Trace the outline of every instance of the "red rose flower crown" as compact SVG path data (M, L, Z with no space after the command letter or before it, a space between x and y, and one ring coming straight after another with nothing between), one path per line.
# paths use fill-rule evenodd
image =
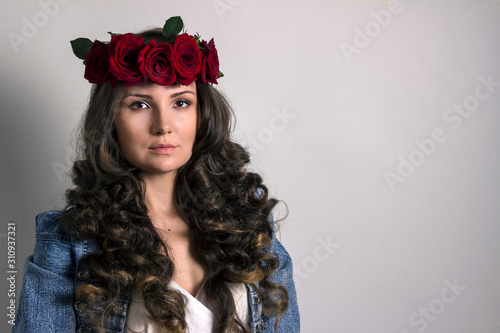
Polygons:
M137 36L131 33L121 34L111 33L111 42L105 43L97 40L93 42L87 38L78 38L70 42L75 56L83 60L85 67L84 77L91 83L103 85L109 82L113 88L122 82L127 87L146 82L150 82L160 85L170 85L176 83L184 85L188 85L198 79L202 82L217 84L217 80L224 75L219 70L219 61L213 38L208 43L197 34L191 36L186 33L180 34L183 28L183 21L179 16L169 18L163 27L162 37L149 40L144 40L143 36Z

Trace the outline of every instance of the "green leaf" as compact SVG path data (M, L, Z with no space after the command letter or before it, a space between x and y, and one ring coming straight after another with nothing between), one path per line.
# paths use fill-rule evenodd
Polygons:
M85 58L89 52L93 44L93 43L90 39L86 38L78 38L70 42L72 47L73 53L80 59L85 60Z
M175 39L179 34L183 28L183 22L180 16L176 16L169 18L165 23L165 24L163 28L163 35L167 41L167 42L172 43Z
M219 77L222 77L220 78L224 77L224 75L220 70L219 73Z

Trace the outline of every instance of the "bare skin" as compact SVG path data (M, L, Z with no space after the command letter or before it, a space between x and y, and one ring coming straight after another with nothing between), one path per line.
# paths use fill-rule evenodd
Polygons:
M188 292L194 296L199 292L205 278L204 270L193 254L193 245L189 236L189 228L174 203L174 184L177 170L188 161L191 156L197 128L197 107L196 82L188 86L173 85L169 86L161 86L153 84L138 85L126 88L123 98L116 111L114 120L121 149L126 159L137 167L146 185L145 200L149 216L167 247L175 266L173 280Z
M173 280L193 296L197 294L203 284L205 277L204 269L194 257L192 249L192 242L189 236L189 228L181 216L173 201L172 186L167 187L162 183L146 180L146 204L149 210L149 215L154 225L157 229L164 242L168 246L169 254L175 265Z

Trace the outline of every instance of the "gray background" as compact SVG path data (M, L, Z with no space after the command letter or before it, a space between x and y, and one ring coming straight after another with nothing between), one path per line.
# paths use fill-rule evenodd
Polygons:
M107 31L124 33L163 23L169 16L181 15L189 32L215 39L225 76L218 86L227 94L237 113L236 138L253 150L253 169L262 173L273 194L288 204L289 214L281 229L280 237L294 259L303 332L464 332L500 333L500 230L499 212L500 1L403 1L389 12L388 1L271 1L237 0L195 1L59 1L1 1L0 29L1 66L0 177L1 254L0 266L6 277L6 222L16 220L17 286L21 286L22 264L34 246L34 216L41 211L62 207L64 189L71 184L62 173L69 167L73 156L72 134L88 98L89 85L83 78L83 64L72 55L69 41L78 37L107 40ZM7 331L7 283L4 277L0 283L1 304L0 331ZM13 35L26 40L15 47L10 40ZM489 92L482 82L489 78L495 82ZM36 32L25 27L37 23Z

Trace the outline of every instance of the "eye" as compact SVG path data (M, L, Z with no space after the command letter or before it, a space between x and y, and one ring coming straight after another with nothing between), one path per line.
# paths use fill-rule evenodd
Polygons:
M146 102L142 101L133 101L129 106L129 108L134 109L140 109L149 108L149 106Z
M179 100L175 102L175 106L179 108L182 108L187 107L192 104L189 101L185 100Z

